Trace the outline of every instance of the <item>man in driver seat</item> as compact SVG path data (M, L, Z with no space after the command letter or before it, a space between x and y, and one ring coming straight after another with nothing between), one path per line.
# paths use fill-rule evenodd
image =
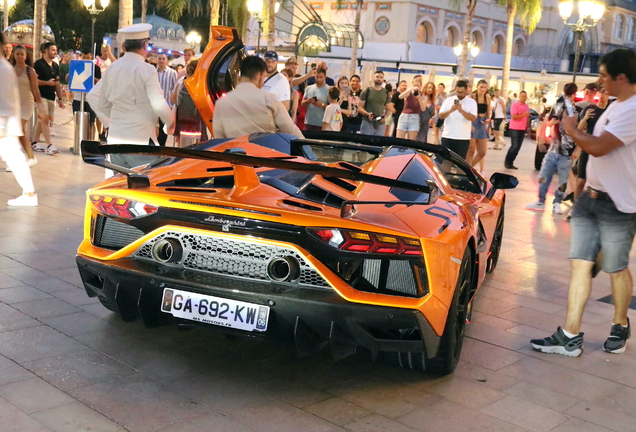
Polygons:
M277 96L262 89L267 69L265 61L257 56L248 56L242 61L240 69L241 79L235 89L216 101L213 119L213 132L215 138L233 138L254 133L268 132L273 133L285 133L294 135L300 138L304 138L299 128L295 125L284 106Z

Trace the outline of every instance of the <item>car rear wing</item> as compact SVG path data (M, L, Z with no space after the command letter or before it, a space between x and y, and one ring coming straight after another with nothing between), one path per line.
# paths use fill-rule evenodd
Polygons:
M114 164L107 160L105 156L111 154L130 154L162 156L225 162L235 166L255 168L262 167L292 171L364 182L388 187L420 192L428 194L428 199L417 204L431 204L436 200L440 193L439 189L433 181L426 180L423 185L349 170L330 167L317 163L309 163L261 157L251 156L238 152L219 152L211 150L196 150L192 149L129 144L107 145L102 145L97 141L83 140L81 144L82 158L86 163L110 169L127 176L127 184L129 189L137 189L150 187L149 177L143 173ZM390 204L403 204L400 200ZM410 202L405 204L414 204Z

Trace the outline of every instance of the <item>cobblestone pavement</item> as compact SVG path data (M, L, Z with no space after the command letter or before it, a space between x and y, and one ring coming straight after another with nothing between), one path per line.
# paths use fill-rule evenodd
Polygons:
M250 340L235 340L200 330L179 333L175 328L144 329L140 322L125 323L83 292L73 257L81 239L85 190L103 178L103 169L83 164L80 158L65 152L57 156L38 155L39 163L32 169L40 201L38 208L7 208L6 201L20 192L11 174L0 172L0 426L1 432L76 431L225 431L230 432L267 431L448 431L634 431L636 422L636 348L632 345L623 356L602 353L602 345L610 329L613 307L596 300L611 293L607 274L598 276L584 318L586 352L578 359L532 352L528 339L546 336L564 321L567 297L569 228L562 216L525 210L525 204L536 200L537 172L532 170L533 143L527 139L517 161L520 186L508 194L504 243L499 265L478 294L472 323L468 328L461 363L453 375L441 378L400 370L372 360L366 351L336 363L323 354L298 359L291 347ZM486 173L502 168L505 151L488 151ZM71 126L60 128L54 142L61 150L70 147ZM58 113L58 122L70 117L68 110Z

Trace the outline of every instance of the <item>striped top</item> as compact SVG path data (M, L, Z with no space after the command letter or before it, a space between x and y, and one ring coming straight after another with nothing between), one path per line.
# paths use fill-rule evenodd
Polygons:
M163 71L157 70L160 85L163 91L164 97L168 103L171 108L173 104L170 101L170 97L176 85L177 81L177 73L173 68L167 67Z

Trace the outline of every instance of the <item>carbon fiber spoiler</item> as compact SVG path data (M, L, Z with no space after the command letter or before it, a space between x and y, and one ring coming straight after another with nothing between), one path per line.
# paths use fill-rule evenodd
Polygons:
M130 189L146 188L150 186L149 178L143 173L116 165L106 160L105 156L109 154L135 154L173 157L226 162L235 165L251 167L263 167L293 171L363 182L425 193L429 194L429 199L421 204L431 204L439 195L439 190L436 184L428 179L424 185L343 169L329 167L315 163L305 163L286 160L249 156L244 154L220 152L209 150L197 150L181 148L126 144L112 145L101 145L98 141L82 140L81 145L83 162L109 169L127 176L127 184ZM400 204L399 200L393 204Z

